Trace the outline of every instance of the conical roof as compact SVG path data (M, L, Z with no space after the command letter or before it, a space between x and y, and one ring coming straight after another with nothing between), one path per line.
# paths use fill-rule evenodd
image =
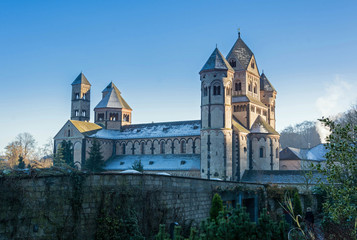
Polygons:
M232 57L236 58L240 63L244 69L247 69L250 61L252 57L254 54L244 42L241 38L239 33L239 36L237 41L236 41L234 45L230 51L227 56L227 60L228 59Z
M72 83L71 85L83 84L87 85L91 85L83 73L81 72L77 77Z
M114 108L127 109L132 110L130 107L122 97L120 92L116 86L112 82L101 92L107 92L107 93L97 105L95 108L95 109L100 108Z
M260 90L271 91L276 91L275 89L270 82L264 73L262 73L260 77Z
M258 116L252 126L250 130L251 133L263 133L275 135L279 135L279 133L271 126L259 115Z
M201 70L201 71L212 70L230 70L234 71L233 69L225 58L218 49L217 46L205 64Z

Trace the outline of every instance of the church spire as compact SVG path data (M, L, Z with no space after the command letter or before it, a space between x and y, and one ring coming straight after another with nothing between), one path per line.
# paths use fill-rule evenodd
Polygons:
M216 47L211 55L203 67L200 72L204 71L215 70L229 70L234 71L233 69L225 58L218 49L217 46Z

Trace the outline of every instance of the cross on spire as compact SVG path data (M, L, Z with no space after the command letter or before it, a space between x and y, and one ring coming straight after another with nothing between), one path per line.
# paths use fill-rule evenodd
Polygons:
M238 28L238 37L240 37L240 28Z

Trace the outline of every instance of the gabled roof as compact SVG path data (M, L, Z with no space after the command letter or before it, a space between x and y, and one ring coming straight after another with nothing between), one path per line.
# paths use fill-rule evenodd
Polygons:
M229 70L234 71L233 69L225 58L218 49L217 46L203 67L200 72L202 71L211 70Z
M236 119L233 115L232 122L233 127L237 128L239 132L250 133L250 131L245 128L239 121L240 120Z
M244 69L247 69L251 59L254 54L244 42L241 38L239 33L239 36L237 40L230 51L227 56L227 60L228 59L232 57L236 58L240 63Z
M262 73L260 77L260 90L271 91L276 91L275 89L270 82L264 73Z
M78 131L82 133L98 130L102 129L103 128L94 123L81 121L73 120L69 120L77 129Z
M280 135L279 134L273 127L271 127L259 114L257 118L255 121L252 126L250 130L251 133L264 133L276 135Z
M169 154L151 155L147 155L122 155L114 157L113 159L106 162L105 169L113 171L117 170L121 171L122 170L132 169L132 166L136 160L140 160L143 166L144 170L155 171L162 171L193 170L200 171L200 154Z
M91 85L87 79L82 72L77 76L77 77L72 83L71 85L83 84L87 85Z
M121 94L117 87L115 86L113 82L112 82L101 92L103 93L107 92L100 102L99 102L95 108L95 109L100 108L114 108L127 109L132 110L128 104L126 102L121 96Z
M289 147L284 148L280 153L280 159L283 160L301 160L320 161L324 161L326 160L325 155L326 154L328 150L326 148L324 144L320 144L310 149L304 149Z

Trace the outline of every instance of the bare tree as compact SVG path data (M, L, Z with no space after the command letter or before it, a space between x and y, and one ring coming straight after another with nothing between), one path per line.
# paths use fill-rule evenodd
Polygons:
M27 165L35 156L36 141L32 135L28 133L20 133L20 134L16 136L15 141L10 142L5 148L5 153L6 157L8 160L11 167L13 167L18 164L18 160L21 155Z

